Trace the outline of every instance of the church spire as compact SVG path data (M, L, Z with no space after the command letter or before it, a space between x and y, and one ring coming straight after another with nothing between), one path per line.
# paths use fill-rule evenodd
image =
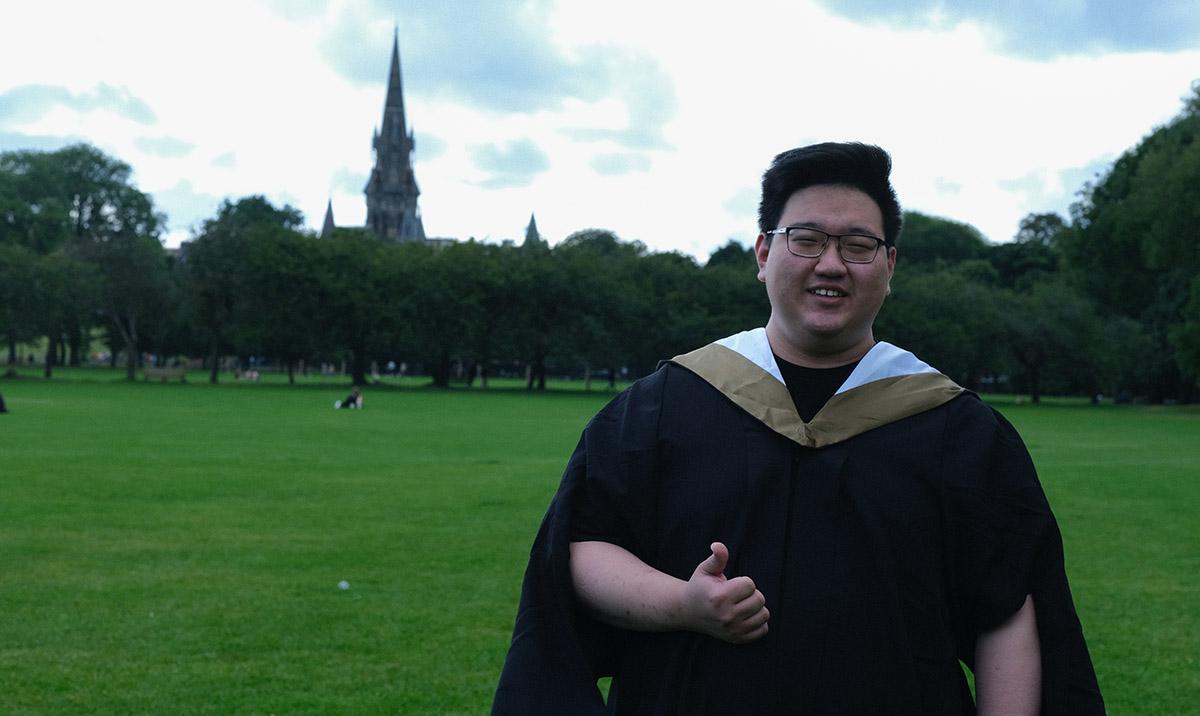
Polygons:
M327 207L324 218L323 226L320 234L321 238L325 238L331 235L336 228L332 210L331 198L327 203Z
M528 247L545 243L541 237L537 227L535 218L533 213L531 213L530 220L526 230L524 242L521 246Z
M385 101L384 124L386 130L389 119L399 123L399 134L406 135L401 69L398 46L398 27L394 31L393 45L390 63L388 87Z
M374 134L372 142L375 153L375 165L365 190L367 202L367 228L381 238L402 241L415 240L422 241L426 239L417 203L419 192L412 165L414 142L412 134L408 129L405 114L397 29L394 34L382 125Z

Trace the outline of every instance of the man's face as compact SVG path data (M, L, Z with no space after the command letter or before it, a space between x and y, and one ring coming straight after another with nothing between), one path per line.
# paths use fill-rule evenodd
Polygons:
M765 235L759 234L755 248L759 266L758 279L765 282L772 310L768 331L774 350L788 360L846 356L850 361L859 357L874 344L872 324L884 300L895 265L896 248L882 246L871 263L862 264L845 262L841 257L835 240L830 240L819 258L802 258L789 252L784 234L776 234L768 244ZM884 238L882 213L875 201L858 189L840 185L816 185L795 192L786 202L777 227L805 226L836 235L854 233Z

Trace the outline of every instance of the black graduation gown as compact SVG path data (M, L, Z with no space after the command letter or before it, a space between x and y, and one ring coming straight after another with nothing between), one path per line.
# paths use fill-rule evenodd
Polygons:
M692 371L669 363L613 400L587 426L532 547L511 646L492 707L495 714L637 713L642 714L813 713L957 714L975 712L959 660L972 664L977 635L1003 623L1033 594L1041 643L1044 713L1103 713L1103 705L1064 573L1061 538L1027 452L1010 424L970 393L960 393L936 406L812 448L786 437ZM622 546L655 568L685 580L709 553L709 543L722 540L731 550L726 576L749 575L766 598L771 615L769 635L751 644L733 645L691 632L647 633L612 629L588 617L576 602L569 573L569 541L598 538ZM614 676L607 708L594 683L603 675Z

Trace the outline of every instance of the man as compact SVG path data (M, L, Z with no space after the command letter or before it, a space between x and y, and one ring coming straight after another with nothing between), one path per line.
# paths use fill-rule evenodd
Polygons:
M494 713L818 713L859 714L1103 713L1103 705L1064 573L1061 540L1026 449L1004 418L908 352L874 339L872 328L895 269L902 214L889 180L890 158L882 149L860 144L820 144L779 154L764 176L755 256L772 306L768 324L675 358L616 398L588 424L534 544L510 650L493 705ZM601 675L614 676L606 707L594 683ZM972 699L959 660L975 671L976 700Z

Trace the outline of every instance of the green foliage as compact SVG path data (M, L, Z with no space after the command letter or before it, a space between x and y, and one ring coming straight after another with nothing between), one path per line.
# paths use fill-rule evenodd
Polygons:
M947 265L969 260L983 258L987 248L987 243L980 231L971 225L939 217L934 217L914 211L905 211L903 229L897 244L899 261L906 266L934 266L938 264Z
M225 202L182 250L178 263L167 260L157 241L159 218L145 196L129 185L129 167L84 144L54 153L10 152L0 157L0 277L14 277L0 292L0 327L11 346L45 332L51 348L69 343L73 354L99 319L132 362L147 345L156 355L206 355L212 382L225 355L254 356L295 368L301 361L350 362L355 382L365 383L370 363L405 362L447 387L455 366L528 374L528 388L543 388L549 374L646 374L661 360L728 334L765 323L770 311L752 250L732 241L714 251L703 267L687 256L652 251L602 228L582 229L553 247L536 241L521 249L465 242L437 248L424 244L383 242L362 229L339 229L323 240L303 231L300 212L256 196ZM967 386L981 388L1006 383L1031 393L1101 392L1186 400L1196 396L1197 314L1194 284L1200 265L1194 226L1200 225L1199 93L1181 116L1122 157L1073 210L1071 223L1054 213L1028 214L1011 243L991 245L969 224L914 212L906 213L893 295L878 318L877 335L912 350ZM66 256L92 267L93 281L59 280L51 265Z
M1195 382L1200 382L1200 275L1192 281L1189 300L1184 308L1181 322L1170 328L1170 341L1175 351L1180 369L1186 377Z
M933 272L897 271L892 283L893 291L876 322L876 337L903 346L919 346L920 357L964 386L977 389L985 376L1001 372L1005 366L1002 355L998 359L996 348L1001 336L1001 315L997 305L999 292L987 284L971 280L966 272L949 269L941 269Z
M1197 382L1186 354L1174 355L1172 336L1184 336L1190 333L1184 313L1194 278L1200 274L1200 242L1196 239L1200 218L1200 84L1180 115L1145 138L1141 143L1121 156L1103 178L1089 188L1073 208L1074 230L1064 234L1061 244L1066 269L1072 281L1110 313L1138 321L1150 331L1149 353L1137 357L1143 364L1155 367L1139 387L1159 398L1168 396L1187 397L1195 393Z
M139 329L164 309L165 256L158 237L163 218L154 211L150 199L131 184L131 167L84 143L49 153L27 151L0 153L0 242L22 245L46 257L59 252L91 266L96 280L73 280L81 274L78 265L46 264L36 280L40 300L36 322L49 331L50 359L64 336L77 349L90 324L87 312L90 308L123 338L128 361L127 374L132 380L139 349ZM46 361L48 375L53 360ZM94 284L94 302L89 300Z
M756 258L753 248L744 246L733 238L725 244L711 253L706 264L706 268L726 267L744 271L748 269L752 270L756 265Z

